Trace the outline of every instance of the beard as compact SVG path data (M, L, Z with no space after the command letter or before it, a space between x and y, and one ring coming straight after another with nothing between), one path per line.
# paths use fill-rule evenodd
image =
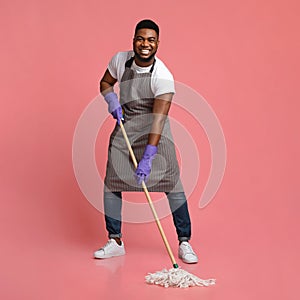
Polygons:
M156 51L147 58L142 57L138 54L136 50L134 50L135 55L138 59L139 60L146 63L151 61L154 57L157 51Z

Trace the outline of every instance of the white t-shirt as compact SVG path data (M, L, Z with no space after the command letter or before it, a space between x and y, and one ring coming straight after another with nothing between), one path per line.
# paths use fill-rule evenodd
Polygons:
M175 93L174 79L171 73L165 65L159 58L155 57L157 62L155 63L151 78L151 87L154 97L164 94L169 93ZM118 80L118 82L121 82L121 79L125 70L125 62L135 55L133 51L127 51L125 52L119 52L113 56L110 62L109 61L108 69L112 77ZM152 66L147 67L143 67L137 66L135 62L133 61L131 68L138 73L142 73L149 72Z

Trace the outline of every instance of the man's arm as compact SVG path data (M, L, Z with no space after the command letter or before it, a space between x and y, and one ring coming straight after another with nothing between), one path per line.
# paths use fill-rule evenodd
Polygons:
M168 114L170 108L173 95L173 93L168 93L159 96L154 100L153 109L152 114L153 112L153 121L151 131L148 137L148 144L155 146L157 146L159 142L166 118Z
M135 172L137 183L140 184L144 181L146 181L151 171L152 161L157 153L157 146L159 142L166 118L168 114L170 107L173 95L173 93L168 93L159 96L154 99L153 110L152 109L153 116L153 120L152 124L151 131L148 136L148 143L145 148L143 156Z
M113 87L114 85L117 81L117 79L113 78L107 68L105 72L105 73L100 81L100 91L108 105L108 110L117 121L117 122L120 126L120 121L123 120L122 108L121 107L116 93L114 93Z
M100 91L103 96L104 96L110 92L113 92L113 87L114 85L117 81L117 79L113 78L110 73L108 69L107 68L101 80L100 81Z

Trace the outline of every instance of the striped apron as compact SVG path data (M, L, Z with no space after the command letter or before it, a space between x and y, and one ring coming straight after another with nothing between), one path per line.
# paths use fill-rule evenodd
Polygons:
M120 103L123 110L124 120L124 126L126 131L137 161L140 161L148 141L148 136L150 132L153 119L152 111L154 99L154 95L151 89L151 78L155 63L155 60L150 71L146 73L138 73L130 68L134 59L133 57L125 63L125 70L120 83ZM147 187L150 192L183 192L173 139L168 118L167 117L164 126L158 146L158 151L152 163L152 169L147 182ZM105 181L105 192L138 191L143 191L142 187L136 183L134 175L135 169L122 133L120 127L117 123L110 137Z

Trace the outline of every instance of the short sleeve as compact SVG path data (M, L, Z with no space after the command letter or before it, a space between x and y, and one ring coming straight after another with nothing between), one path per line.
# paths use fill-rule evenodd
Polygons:
M164 94L171 93L175 94L175 88L174 81L173 79L169 79L156 77L154 78L153 79L153 92L155 97L159 96Z
M160 61L159 61L157 65L157 68L152 76L151 88L154 95L156 97L163 94L170 93L175 93L175 88L174 79L172 74L164 64Z
M119 53L118 53L114 55L110 61L108 65L108 70L113 78L117 79L118 67L117 63L118 61L118 57Z
M131 51L123 51L115 54L110 61L107 68L113 78L117 79L120 83L123 74L125 70L125 64L127 60L131 57L133 52Z

